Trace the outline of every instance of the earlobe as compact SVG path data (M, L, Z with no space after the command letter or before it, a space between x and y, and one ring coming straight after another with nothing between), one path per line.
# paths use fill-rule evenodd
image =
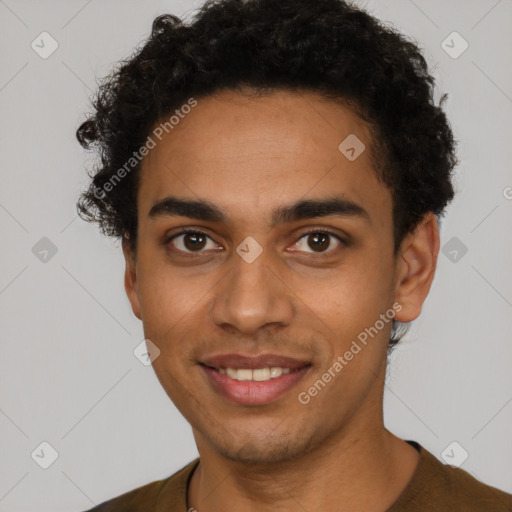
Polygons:
M434 214L430 212L425 216L412 233L408 234L404 239L399 250L396 278L396 299L402 306L401 311L396 314L396 320L404 323L409 322L417 318L421 312L422 306L429 292L434 277L439 249L439 230L437 220Z
M122 243L122 248L125 260L125 267L124 284L126 293L131 305L134 315L140 320L142 320L140 309L140 304L138 294L136 264L136 258L130 246L129 239L123 236Z

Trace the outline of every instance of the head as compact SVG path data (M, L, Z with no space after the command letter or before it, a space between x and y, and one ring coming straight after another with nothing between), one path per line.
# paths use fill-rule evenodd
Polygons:
M418 317L433 280L439 246L438 218L454 195L450 176L456 162L453 137L441 105L434 104L434 83L418 46L355 7L338 0L252 0L221 0L207 3L187 25L171 14L155 19L150 39L103 82L94 101L94 111L76 133L83 146L95 148L101 154L89 188L82 195L77 208L84 219L97 221L105 234L121 238L126 262L125 287L135 315L143 321L144 335L162 351L152 364L163 387L194 428L196 438L232 459L249 461L294 458L352 423L364 431L381 405L387 351L398 342L397 327ZM223 397L211 386L202 363L212 356L229 353L290 355L309 364L298 388L267 404L240 406ZM325 385L307 392L322 378Z

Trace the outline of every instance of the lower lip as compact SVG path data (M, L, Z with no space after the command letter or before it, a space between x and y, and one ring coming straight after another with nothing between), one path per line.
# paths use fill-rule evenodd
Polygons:
M206 374L213 385L224 397L238 404L249 405L261 405L266 404L275 400L296 385L304 376L310 368L310 366L305 367L266 381L239 381L231 378L207 366L199 365Z

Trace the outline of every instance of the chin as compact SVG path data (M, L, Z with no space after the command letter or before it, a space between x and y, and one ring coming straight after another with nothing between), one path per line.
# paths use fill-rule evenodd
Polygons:
M208 442L212 445L216 451L228 460L245 464L262 464L284 462L291 460L304 455L308 451L312 444L310 439L301 438L297 433L289 432L280 429L279 433L275 432L265 433L264 436L247 433L242 434L236 437L225 437L221 442L208 438Z

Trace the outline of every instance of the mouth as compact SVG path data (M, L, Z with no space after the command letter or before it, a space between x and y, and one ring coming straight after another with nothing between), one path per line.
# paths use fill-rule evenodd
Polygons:
M268 354L255 357L236 355L228 355L212 357L199 363L211 386L225 398L234 403L245 405L261 405L272 402L295 386L309 370L312 365L309 361Z

